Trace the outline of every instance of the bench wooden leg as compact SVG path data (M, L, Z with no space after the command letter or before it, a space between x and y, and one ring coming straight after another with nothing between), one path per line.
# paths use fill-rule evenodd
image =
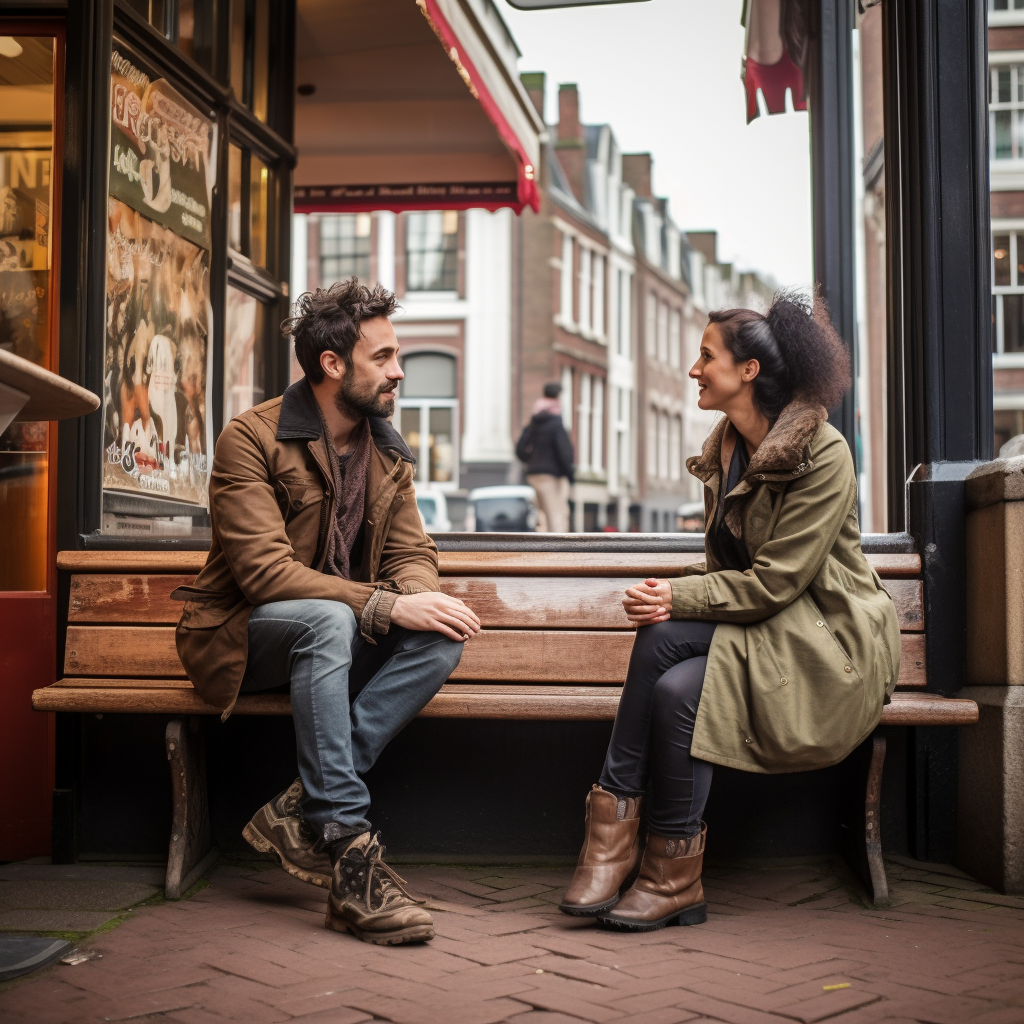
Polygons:
M880 906L889 904L889 890L882 852L880 822L881 789L887 741L876 733L857 752L863 774L858 777L857 807L845 827L844 855L848 863L864 884L874 905ZM863 802L860 797L859 786L860 778L864 779Z
M189 719L176 718L168 723L165 736L167 758L170 764L172 795L172 824L165 883L165 897L177 900L197 881L219 855L212 847L212 834L209 816L204 750L198 717L193 716Z

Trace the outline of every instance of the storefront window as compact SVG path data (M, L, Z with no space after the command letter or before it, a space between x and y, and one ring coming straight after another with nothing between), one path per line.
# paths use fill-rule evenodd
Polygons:
M225 349L224 360L224 422L261 403L265 399L263 345L266 307L254 297L229 285L227 291Z
M243 248L242 225L242 177L243 155L243 149L232 143L229 147L228 174L228 245L237 252L241 252Z
M458 211L431 211L407 214L406 244L407 266L407 291L455 291L457 287Z
M407 356L403 361L403 369L406 375L400 386L399 404L400 410L399 420L401 433L417 459L417 480L424 483L432 482L451 487L457 486L457 453L456 448L458 404L456 396L456 362L453 357L434 353L418 353Z
M55 40L47 37L5 36L0 51L0 348L47 368L56 369L51 359L51 299L53 271L52 192ZM0 437L0 591L46 591L47 580L48 494L51 442L49 425L44 422L13 422Z
M238 100L251 109L255 116L265 122L268 117L270 18L270 0L231 0L231 84Z
M250 218L250 250L248 254L252 262L258 266L266 267L268 262L268 225L269 201L271 186L270 173L265 163L254 155L250 155L250 178L249 196Z
M369 213L324 216L319 219L320 243L320 281L325 286L355 276L366 280L370 275L371 235L372 218Z

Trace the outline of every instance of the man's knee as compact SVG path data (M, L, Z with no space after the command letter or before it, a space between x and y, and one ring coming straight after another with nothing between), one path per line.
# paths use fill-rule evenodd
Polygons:
M342 642L350 644L358 630L357 619L352 609L344 603L326 600L310 599L280 602L255 608L250 621L257 629L261 620L288 621L305 628L305 634L317 644Z

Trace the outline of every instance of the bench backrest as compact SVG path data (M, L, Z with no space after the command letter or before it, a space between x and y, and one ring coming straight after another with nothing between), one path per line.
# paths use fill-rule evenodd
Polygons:
M486 629L468 645L453 682L620 685L624 677L634 635L620 605L623 588L649 574L671 578L702 557L697 553L494 552L441 551L439 559L443 590L471 603ZM105 685L116 686L121 679L135 686L189 686L174 647L174 628L182 606L169 595L177 586L191 583L205 560L203 552L61 552L57 568L71 573L64 677L103 679ZM926 686L923 601L919 556L912 554L868 554L868 558L895 600L902 632L903 652L899 689L917 689Z

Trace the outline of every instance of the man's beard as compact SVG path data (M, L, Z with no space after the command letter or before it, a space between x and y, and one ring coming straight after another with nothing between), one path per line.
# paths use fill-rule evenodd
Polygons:
M365 385L361 387L349 379L347 372L334 399L337 408L343 415L354 419L362 417L390 417L394 408L394 386L389 384L373 389Z

